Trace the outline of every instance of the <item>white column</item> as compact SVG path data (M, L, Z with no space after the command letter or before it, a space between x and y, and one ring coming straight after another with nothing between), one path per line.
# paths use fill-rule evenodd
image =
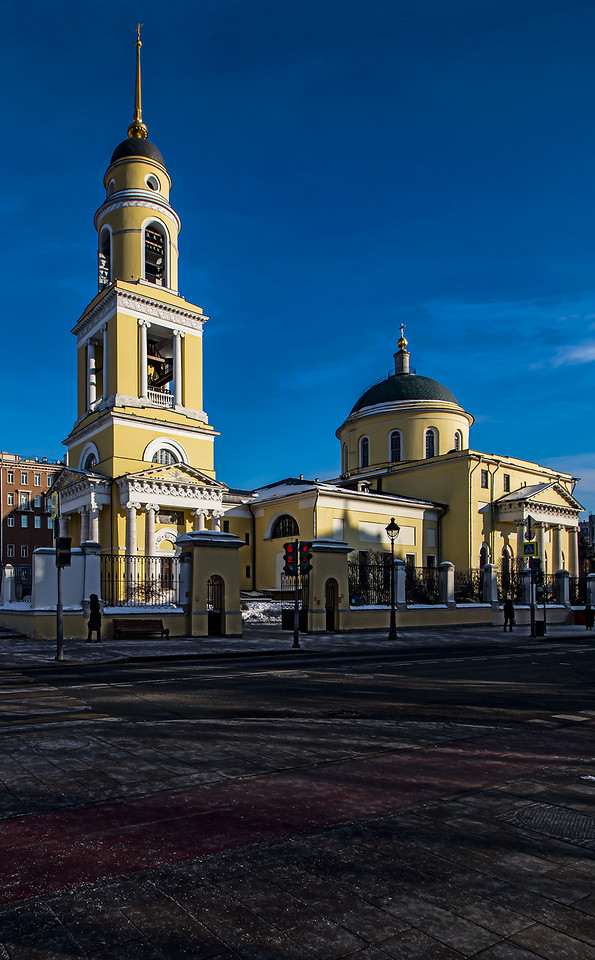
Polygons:
M107 399L108 395L107 377L108 373L108 345L107 324L104 324L102 328L103 336L103 357L102 380L103 385L102 396L103 399Z
M535 532L537 544L538 557L542 560L542 564L544 569L545 557L545 524L541 523L535 523Z
M578 527L567 527L568 535L568 569L570 576L575 577L579 575L578 562Z
M175 329L173 333L174 341L173 374L174 376L174 405L178 406L182 405L183 396L182 373L182 339L186 335L181 331Z
M88 341L87 346L87 401L88 409L92 408L96 401L96 373L95 350L95 346L92 341Z
M205 511L198 509L193 511L195 519L194 528L195 531L201 531L206 528L205 517Z
M141 508L139 504L129 501L126 505L127 512L126 527L126 556L137 556L137 509Z
M146 505L146 516L145 523L146 527L145 534L145 555L148 557L154 557L157 551L156 546L156 539L155 520L157 507L153 505Z
M89 540L99 543L99 507L95 504L92 503L89 513Z
M62 515L59 519L59 537L69 537L69 516Z
M562 567L561 525L557 524L552 527L552 550L553 554L552 561L553 566L552 569L552 573L557 573Z
M89 539L89 515L87 506L80 509L81 525L81 531L80 540L81 544Z
M147 360L148 347L147 338L147 333L150 323L144 320L139 320L140 334L140 398L148 398L148 383Z
M212 511L212 530L220 532L221 530L221 522L222 512L218 511Z
M517 548L516 553L517 567L524 568L526 565L526 561L523 555L523 545L525 541L524 536L526 529L526 525L525 521L516 521L517 531Z

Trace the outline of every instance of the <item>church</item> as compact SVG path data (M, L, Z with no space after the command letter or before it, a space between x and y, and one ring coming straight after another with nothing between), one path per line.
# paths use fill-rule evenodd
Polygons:
M282 587L283 543L293 538L334 543L356 556L391 549L385 528L393 517L400 527L395 555L414 568L432 568L448 561L463 570L476 570L488 563L512 569L518 566L528 516L535 527L539 553L551 573L563 569L576 577L579 503L574 497L575 480L569 475L524 460L477 452L469 446L473 418L445 385L413 371L403 327L394 357L394 373L363 391L337 431L339 467L334 481L287 477L256 490L235 490L215 475L215 443L218 433L204 409L202 384L203 334L209 317L178 293L178 242L180 219L170 200L171 180L159 149L149 139L141 108L141 40L137 37L135 111L126 138L114 149L103 180L103 199L94 217L97 234L97 292L72 328L77 348L77 418L66 438L67 461L52 487L62 535L71 537L73 545L98 543L104 571L101 591L112 590L105 603L118 601L114 570L124 564L124 578L148 579L150 571L163 571L180 554L187 535L208 532L235 540L240 590L271 593Z

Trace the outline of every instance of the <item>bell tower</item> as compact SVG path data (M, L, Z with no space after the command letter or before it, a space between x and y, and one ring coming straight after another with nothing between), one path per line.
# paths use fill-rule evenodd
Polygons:
M98 292L72 330L78 340L77 419L66 442L70 467L114 478L147 468L150 463L186 463L214 479L213 441L216 435L203 409L202 384L202 332L206 319L201 308L186 301L178 291L178 239L182 222L170 202L171 180L160 151L148 138L148 131L142 117L141 88L141 44L139 27L137 33L134 114L126 139L116 147L104 177L105 199L94 216L98 239Z

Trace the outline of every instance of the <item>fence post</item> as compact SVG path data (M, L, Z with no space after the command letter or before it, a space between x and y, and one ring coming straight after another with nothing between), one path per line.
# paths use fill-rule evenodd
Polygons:
M449 608L456 608L455 597L455 566L450 562L444 561L439 566L439 573L440 577L439 588L439 592L440 602L444 604Z
M399 558L395 558L393 572L394 578L395 602L398 610L407 610L406 595L406 562Z
M15 598L15 591L14 568L12 564L7 563L4 568L2 576L2 583L0 599L2 605L13 602Z
M587 603L594 607L595 607L595 573L587 574Z
M489 603L493 607L498 608L498 602L497 565L488 563L484 565L483 569L482 592L482 599L484 603Z
M520 571L521 585L521 602L524 604L531 604L531 570L527 568Z
M562 604L569 609L570 606L570 595L569 582L570 576L568 571L561 569L555 573L555 590L556 602Z

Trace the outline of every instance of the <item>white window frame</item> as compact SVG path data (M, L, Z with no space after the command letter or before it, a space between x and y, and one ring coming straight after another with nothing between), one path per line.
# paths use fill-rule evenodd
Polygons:
M366 470L370 465L370 441L369 436L365 435L360 437L358 446L359 448L359 467ZM367 446L366 451L366 459L368 461L364 464L364 444L368 445Z
M8 471L7 472L7 483L14 483L14 471L10 470Z
M153 456L161 449L166 449L172 453L180 463L189 464L189 458L184 448L176 440L166 437L159 437L149 443L143 453L143 461L152 463Z
M8 492L7 495L7 505L12 506L14 506L14 492Z
M7 517L7 526L10 527L14 527L15 525L15 521L14 516L11 516Z
M142 254L142 279L154 286L155 286L146 276L145 252L146 240L146 228L156 227L163 232L164 240L164 250L165 262L163 278L163 288L171 289L170 282L170 252L171 238L170 233L165 223L157 218L151 217L144 221L142 227L142 246L141 250Z
M388 436L388 463L394 463L401 462L403 459L403 435L401 430L396 429L391 431ZM392 442L393 436L399 436L399 458L395 461L392 456Z
M13 544L7 544L7 557L10 558L14 558L15 556L15 545Z
M454 449L458 452L462 450L463 446L463 438L461 430L456 430L454 436Z
M40 486L41 484L41 476L39 473L35 473L34 476L34 485L36 486Z
M424 433L424 459L430 459L439 456L439 437L437 428L433 427L427 427ZM428 440L431 435L433 438L433 454L428 456Z
M21 474L21 483L23 484L27 484L28 482L28 475L26 471L22 471Z
M24 559L28 558L28 545L26 544L21 544L21 559Z

